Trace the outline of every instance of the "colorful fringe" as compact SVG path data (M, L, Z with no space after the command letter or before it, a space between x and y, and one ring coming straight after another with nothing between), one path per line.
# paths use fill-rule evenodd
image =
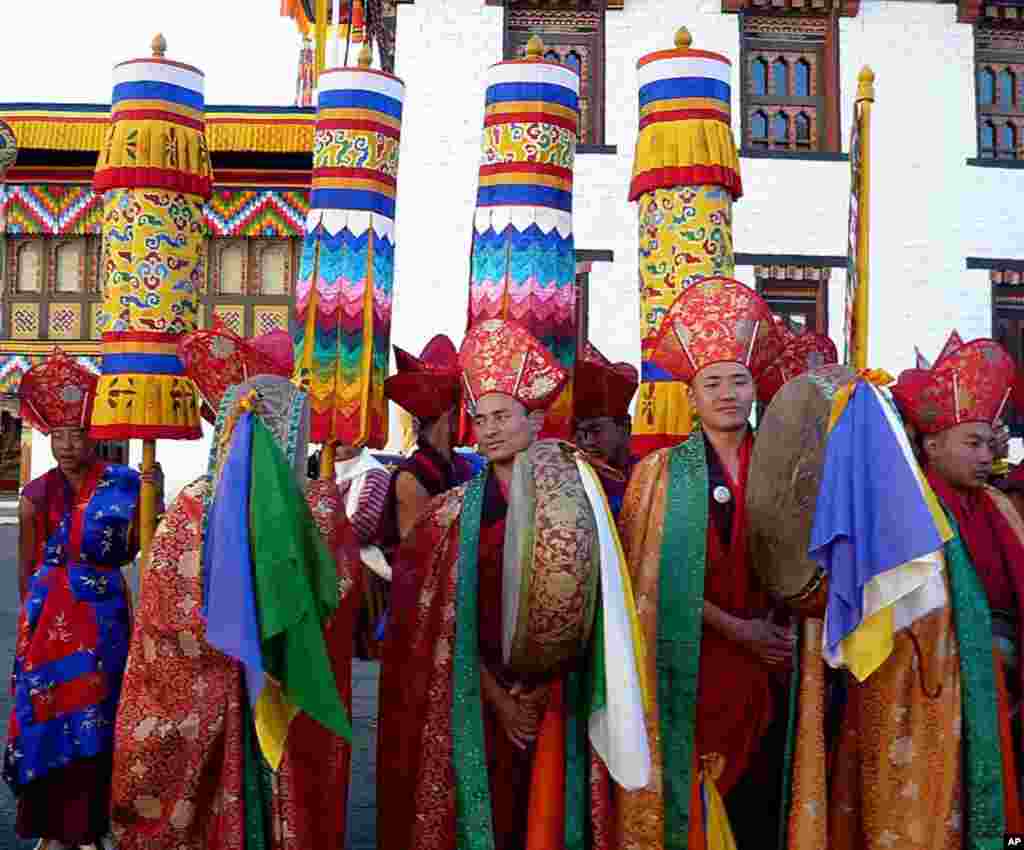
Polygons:
M388 370L394 270L394 245L390 233L379 234L371 227L358 236L346 227L333 235L320 224L305 239L296 291L296 360L299 378L311 397L311 441L321 443L337 441L352 445L385 446L388 435L387 403L382 392Z

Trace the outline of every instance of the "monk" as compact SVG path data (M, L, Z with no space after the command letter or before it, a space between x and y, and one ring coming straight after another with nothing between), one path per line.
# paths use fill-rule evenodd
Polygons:
M1011 700L1020 695L1021 672L1017 659L1021 639L1019 605L1024 586L1024 525L1006 497L987 484L998 446L995 424L1006 402L1014 371L1011 357L992 339L963 342L954 339L931 368L905 371L891 390L900 410L916 432L924 474L956 534L944 547L945 561L929 605L919 605L915 615L894 633L891 656L862 683L846 677L846 697L829 785L827 828L829 847L874 850L955 850L1002 845L1002 833L1022 830L1016 761L1009 721ZM792 809L790 830L811 828L806 805Z
M789 630L772 621L773 606L753 575L746 552L745 489L753 437L748 421L756 394L756 380L773 363L783 347L768 307L752 290L732 279L712 278L694 284L677 299L664 318L653 354L656 365L686 384L701 425L678 446L653 453L635 466L618 522L632 576L645 639L647 678L656 684L657 700L646 716L654 766L652 781L643 790L618 794L615 846L651 850L687 846L692 850L705 850L709 825L713 832L722 828L721 796L742 848L763 846L777 816L784 726L776 718L794 642Z
M523 678L504 665L502 643L503 555L509 491L515 459L535 442L547 408L569 377L555 359L520 324L490 319L470 328L459 355L467 406L488 468L471 481L436 498L402 544L396 557L392 590L393 614L384 651L381 699L381 746L379 751L378 846L383 850L454 850L474 843L497 850L523 850L536 827L545 834L533 848L579 841L581 847L608 847L609 797L599 777L593 794L588 776L589 752L577 735L557 737L552 747L540 747L537 739L548 715L560 725L564 679L560 676ZM648 752L638 711L639 737L617 751Z
M416 439L416 450L400 466L393 476L383 519L382 544L391 552L407 534L432 498L468 480L474 473L474 468L467 458L453 449L457 420L460 376L457 351L448 336L438 335L429 341L418 358L395 345L397 372L385 381L384 390L386 397L400 406L412 416Z
M639 377L636 368L626 363L613 364L589 342L577 362L573 390L573 422L575 442L581 449L619 474L615 476L605 475L602 480L606 482L606 492L613 511L617 515L621 507L627 481L634 465L630 452L632 428L629 406L639 385Z
M118 847L124 850L234 850L257 845L273 850L344 846L351 745L302 712L291 722L281 764L274 777L253 756L253 723L241 663L210 644L204 607L209 602L203 568L206 505L212 497L218 462L210 473L184 487L158 526L142 585L124 689L125 696L116 727L112 813ZM279 438L299 470L304 468L307 412L291 382L290 348L277 353L222 330L188 334L179 349L187 371L210 408L219 411L214 446L240 414L239 383L265 397L259 417ZM323 684L336 686L341 702L350 706L354 605L358 598L359 561L340 542L345 515L335 480L310 482L305 497L323 537L337 556L336 580L342 598L324 633L333 674Z

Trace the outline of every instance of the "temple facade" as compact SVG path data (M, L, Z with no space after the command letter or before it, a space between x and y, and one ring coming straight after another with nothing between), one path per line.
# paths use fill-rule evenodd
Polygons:
M542 36L548 58L570 65L581 73L581 134L575 169L574 218L581 334L614 360L639 361L637 212L626 198L638 125L636 58L671 45L678 26L688 27L694 48L722 54L732 60L732 112L745 192L733 209L737 277L762 291L793 328L826 331L842 346L850 188L849 135L858 72L868 64L876 77L871 136L869 363L895 371L913 365L915 346L932 358L954 326L965 338L995 335L1024 363L1024 66L1024 0L917 2L859 0L696 0L683 6L640 0L614 2L418 0L394 6L394 71L407 82L397 209L398 246L392 341L414 351L439 331L460 340L466 327L468 263L480 146L486 67L522 53L531 34ZM57 344L96 367L100 201L89 186L109 106L0 103L0 118L13 127L21 151L0 196L0 392L13 393L25 369ZM203 319L218 317L243 336L287 326L308 199L314 110L280 104L242 109L207 105L207 132L217 184L206 211L210 242ZM0 487L12 491L51 464L47 440L21 432L15 404L7 401L0 444ZM206 467L206 441L160 444L171 494ZM107 446L111 456L137 460L131 448Z

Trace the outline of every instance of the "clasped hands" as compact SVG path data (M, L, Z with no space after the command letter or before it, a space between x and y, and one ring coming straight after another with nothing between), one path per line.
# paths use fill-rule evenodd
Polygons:
M483 697L493 708L497 716L500 726L511 742L520 750L525 750L536 740L549 697L550 687L547 683L531 687L517 683L506 689L486 667L481 666L481 681Z

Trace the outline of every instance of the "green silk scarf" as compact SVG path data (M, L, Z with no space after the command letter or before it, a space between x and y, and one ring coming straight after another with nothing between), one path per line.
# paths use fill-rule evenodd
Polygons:
M944 546L959 651L962 710L962 760L966 798L963 833L965 850L996 850L1003 847L1005 820L998 698L993 655L992 621L986 593L963 543L953 515L946 513L956 535Z
M699 428L670 452L659 569L656 654L657 686L663 771L664 850L687 850L688 844L698 677L702 624L708 517L708 474L704 440Z

